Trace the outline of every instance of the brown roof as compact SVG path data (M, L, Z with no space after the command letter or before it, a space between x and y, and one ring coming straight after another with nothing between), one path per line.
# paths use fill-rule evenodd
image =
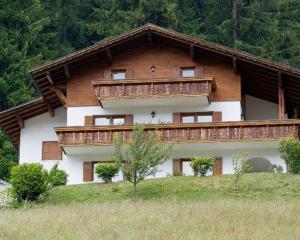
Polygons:
M287 86L293 91L295 83L297 86L300 75L300 69L294 68L287 65L258 57L248 53L226 47L203 40L194 38L178 32L151 24L147 24L143 26L132 30L125 33L102 41L93 45L32 69L30 74L35 84L41 93L42 97L36 100L2 112L0 112L0 125L4 131L8 134L14 143L18 145L19 141L20 127L20 119L27 119L52 109L62 105L61 104L55 92L51 90L52 84L61 85L65 85L69 76L69 69L77 63L97 54L105 52L109 49L112 49L124 43L142 36L151 35L161 37L181 43L187 46L192 47L225 56L236 60L239 64L252 65L263 70L262 72L272 75L272 79L279 72L291 77L291 86ZM247 71L253 72L251 69Z

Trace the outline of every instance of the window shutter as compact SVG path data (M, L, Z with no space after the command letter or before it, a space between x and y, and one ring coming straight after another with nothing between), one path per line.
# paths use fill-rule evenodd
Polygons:
M201 78L205 75L204 74L203 66L197 66L195 70L195 77L197 78Z
M215 158L214 162L213 175L221 175L222 173L222 158Z
M56 141L47 141L42 143L42 160L62 160L62 150L58 142Z
M222 112L213 112L212 117L212 121L215 122L221 122L222 120Z
M93 178L94 175L93 162L84 162L83 165L83 181L86 182L95 180Z
M111 71L108 69L104 71L104 79L107 80L111 80Z
M181 77L180 68L181 67L174 66L173 69L173 77Z
M85 120L84 124L85 126L90 125L94 125L94 120L93 116L85 116Z
M177 173L181 173L182 175L182 163L181 159L173 159L173 174Z
M180 122L180 113L173 113L173 123L176 124L180 124L181 120Z
M125 115L125 124L128 125L132 125L133 123L133 115L132 114L130 115Z
M125 78L128 79L133 79L134 77L134 70L132 68L128 68L127 70L126 68L126 74Z

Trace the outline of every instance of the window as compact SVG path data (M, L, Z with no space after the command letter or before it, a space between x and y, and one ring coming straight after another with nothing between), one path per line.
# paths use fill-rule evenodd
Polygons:
M62 150L60 146L57 141L46 141L42 143L42 160L62 160Z
M126 70L113 70L112 73L112 79L115 80L124 80L126 77Z
M181 113L181 123L195 123L208 122L212 122L213 120L212 116L212 112L196 112L194 113Z
M111 115L109 116L95 116L95 125L124 125L125 123L125 116L121 116L117 115L115 116Z
M181 68L181 77L195 77L195 67L183 67L185 68Z

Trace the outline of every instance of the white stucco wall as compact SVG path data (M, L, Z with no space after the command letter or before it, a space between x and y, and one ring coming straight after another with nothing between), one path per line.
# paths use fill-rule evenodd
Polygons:
M67 126L79 126L84 125L84 116L89 115L130 114L134 114L134 122L139 123L147 123L172 122L172 112L194 112L217 111L222 111L222 121L241 121L241 106L239 101L228 101L226 102L213 102L209 105L196 107L194 106L190 106L157 107L151 107L133 108L125 109L127 108L104 110L100 106L78 107L69 107L67 110ZM155 118L152 118L150 114L153 111L157 112Z
M77 126L84 125L84 116L88 115L105 114L134 114L134 122L153 123L158 123L159 121L172 122L172 112L178 112L201 111L223 111L223 121L237 121L241 120L240 114L241 108L239 102L213 102L210 106L192 107L165 107L126 109L103 110L99 106L85 107L74 107L66 109L60 108L55 111L55 117L53 118L47 113L40 115L25 121L25 128L21 130L20 159L20 163L28 162L34 162L41 163L46 169L50 169L56 162L59 162L59 167L67 172L69 176L68 181L69 184L77 184L83 182L83 161L92 161L111 160L113 152L113 147L107 147L108 151L98 151L99 146L87 150L85 154L63 155L63 160L59 161L52 160L42 161L42 141L57 141L57 137L53 128L60 126ZM285 165L278 152L276 143L264 143L260 142L254 143L245 142L241 143L218 143L196 144L179 144L175 146L173 152L168 161L159 166L159 170L155 175L148 178L157 177L167 177L173 174L173 158L190 158L196 156L211 156L223 158L223 174L229 174L233 172L231 156L239 150L246 150L249 154L249 158L258 157L262 157L267 159L276 164L280 164L285 170ZM183 165L183 175L193 175L188 162ZM119 181L123 179L122 172L113 181ZM156 116L154 119L150 116L151 111L156 111ZM94 177L95 181L99 181L95 173Z
M246 104L246 120L259 120L274 119L278 119L278 104L277 104L260 99L249 95L246 95L246 100L245 98Z

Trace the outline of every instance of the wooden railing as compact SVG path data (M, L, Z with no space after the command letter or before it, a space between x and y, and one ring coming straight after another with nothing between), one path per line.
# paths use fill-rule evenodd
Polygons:
M283 139L288 137L299 138L299 132L300 120L285 120L283 121L275 120L273 121L237 122L201 123L202 124L169 124L145 125L145 131L149 131L158 130L160 141L167 142L181 143L198 142L236 141L244 141L277 140ZM132 138L133 125L121 125L117 126L90 126L72 127L54 128L59 138L59 142L62 146L85 145L111 145L114 141L115 133L120 132L124 142L129 142Z
M131 98L156 97L188 96L207 96L211 101L212 93L216 87L215 82L213 77L207 77L205 78L164 78L142 79L111 80L108 81L106 80L93 81L93 85L95 90L96 97L100 100L114 99Z

